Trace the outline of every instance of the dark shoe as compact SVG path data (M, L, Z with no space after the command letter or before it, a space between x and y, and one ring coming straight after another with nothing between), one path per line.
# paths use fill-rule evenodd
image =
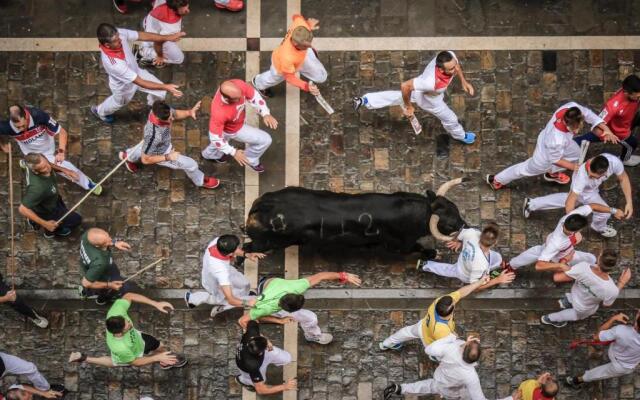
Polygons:
M249 165L252 169L258 173L261 173L265 171L265 167L261 164L258 164L254 166Z
M184 299L186 304L189 309L192 309L197 307L189 302L191 293L189 292L185 292Z
M106 296L102 295L98 295L95 299L95 303L100 306L106 305L109 299Z
M176 356L177 360L175 364L163 366L161 364L160 367L161 369L166 370L177 368L181 368L185 366L188 362L188 360L181 354L171 353Z
M217 163L224 164L228 162L229 160L233 158L231 155L226 154L221 157L217 159L209 159Z
M97 118L102 121L106 123L112 124L113 123L115 119L113 115L104 116L104 117L99 114L97 108L97 106L91 106L90 109L91 113Z
M530 216L531 211L530 208L530 203L531 199L527 197L525 197L523 205L523 215L525 219L528 219Z
M392 383L386 387L383 392L384 400L388 400L392 398L394 394L395 395L401 395L401 388L398 384L394 383Z
M55 236L61 237L65 237L69 236L72 232L73 231L69 228L67 227L63 227L58 229L54 232Z
M568 386L574 389L578 389L582 386L582 382L579 381L578 377L574 377L568 376L567 378L566 376L565 382Z
M561 328L566 326L567 324L567 322L555 322L550 320L547 315L543 315L540 320L541 320L541 323L544 324L553 326L557 328Z
M236 375L235 378L236 383L237 383L242 387L251 392L255 392L255 388L253 386L242 383L239 378L240 376L241 375Z
M450 140L450 136L442 134L436 137L436 157L439 159L446 159L449 155Z
M256 87L255 80L255 75L252 79L252 84L257 91L264 97L270 98L275 96L271 88L269 88L262 90Z
M355 97L352 99L354 111L356 111L356 113L363 104L364 103L363 98L359 97Z
M494 190L499 190L503 188L505 186L504 185L495 180L495 176L490 174L485 176L485 182Z
M51 239L55 237L55 233L54 232L50 232L45 229L43 229L43 234L46 239Z
M51 390L62 393L62 397L57 397L57 399L63 399L68 392L69 392L65 387L63 384L51 384L50 386L50 390Z
M566 296L558 300L559 305L561 309L567 309L572 308L572 304L571 303Z

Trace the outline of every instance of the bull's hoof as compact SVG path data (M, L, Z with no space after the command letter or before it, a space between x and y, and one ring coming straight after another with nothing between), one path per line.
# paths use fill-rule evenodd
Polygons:
M450 139L449 135L440 134L436 138L436 157L439 159L446 159L449 155L449 149Z

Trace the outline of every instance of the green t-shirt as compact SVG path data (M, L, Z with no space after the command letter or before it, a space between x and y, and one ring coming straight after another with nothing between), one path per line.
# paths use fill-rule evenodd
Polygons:
M101 250L90 243L88 239L88 231L83 234L81 239L80 250L80 260L82 268L84 272L84 277L91 282L99 281L103 282L108 280L108 273L109 267L112 263L112 255L110 250Z
M276 278L271 280L258 299L255 305L251 309L249 314L251 319L254 320L271 315L282 310L279 305L279 301L285 294L302 294L310 288L310 283L306 278L295 280L289 280L280 278Z
M21 204L30 209L40 216L43 215L49 215L55 211L58 202L59 194L57 188L55 174L53 170L49 176L38 175L27 169L26 177L27 185L26 192L22 198Z
M120 337L116 337L108 331L106 331L106 337L107 345L111 353L111 357L114 365L125 365L129 364L138 358L144 356L144 351L145 343L140 332L133 327ZM121 316L132 325L132 321L128 315L127 312L131 304L127 299L117 299L107 313L107 319L114 316Z

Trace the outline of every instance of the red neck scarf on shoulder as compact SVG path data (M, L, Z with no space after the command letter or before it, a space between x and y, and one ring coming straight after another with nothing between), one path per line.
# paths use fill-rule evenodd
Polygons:
M564 120L564 116L568 109L563 109L556 113L554 117L556 118L556 119L554 123L555 128L563 132L568 133L570 132L570 130L566 124Z
M162 22L168 23L172 24L181 21L181 16L177 12L172 9L165 3L153 9L150 13L150 15Z
M113 58L117 58L123 60L125 60L125 54L122 46L118 49L112 49L107 47L103 45L99 45L99 48L108 56Z
M150 112L148 120L153 124L157 126L165 127L166 126L170 126L172 122L168 121L164 121L157 118L153 112Z
M209 252L211 256L218 259L227 261L231 259L231 256L226 256L221 254L216 245L212 245L212 246L208 248Z

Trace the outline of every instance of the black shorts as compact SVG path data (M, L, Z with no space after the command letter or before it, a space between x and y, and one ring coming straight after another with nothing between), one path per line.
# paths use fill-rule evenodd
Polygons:
M156 350L160 347L160 342L154 337L150 335L143 333L141 333L142 338L145 342L144 353L146 355Z

